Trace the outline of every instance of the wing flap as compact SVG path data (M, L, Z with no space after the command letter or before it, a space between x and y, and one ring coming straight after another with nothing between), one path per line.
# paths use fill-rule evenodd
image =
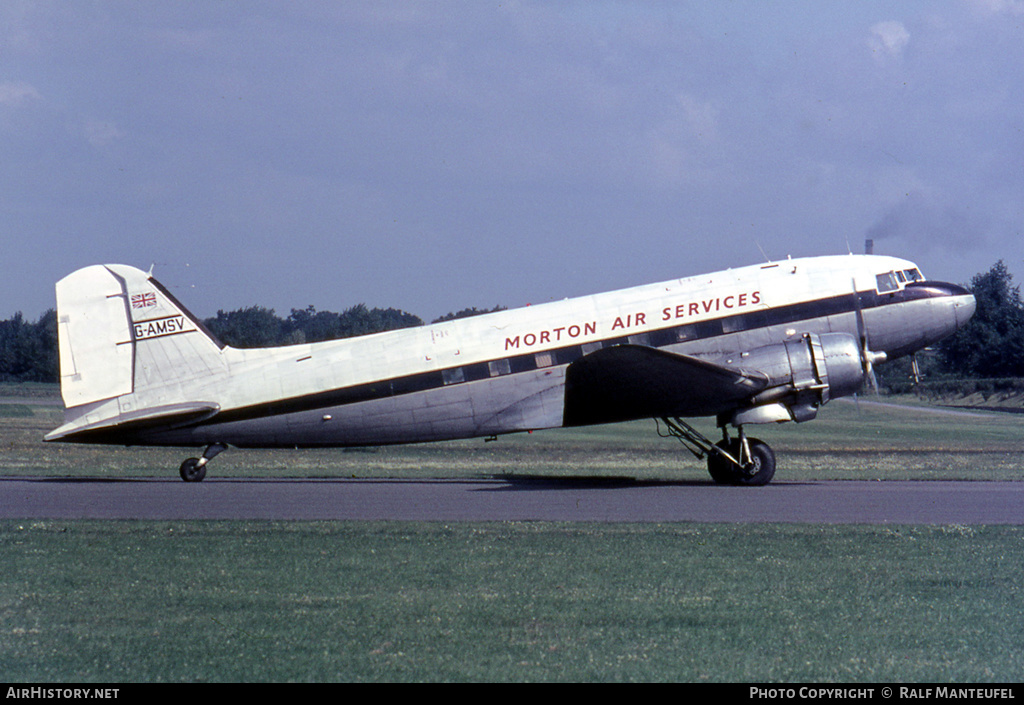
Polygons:
M739 402L756 394L768 385L768 377L760 372L726 367L692 357L644 346L620 345L595 351L572 363L567 371L564 425L572 426L669 416L711 416L735 408Z

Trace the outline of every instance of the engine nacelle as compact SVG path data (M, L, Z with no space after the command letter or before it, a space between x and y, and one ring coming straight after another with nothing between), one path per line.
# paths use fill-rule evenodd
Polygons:
M805 334L801 338L762 347L730 356L721 363L749 370L756 370L768 376L769 385L751 400L751 405L735 412L727 421L735 425L788 421L805 421L814 418L819 407L831 399L854 394L862 388L866 375L859 345L853 336L843 333Z

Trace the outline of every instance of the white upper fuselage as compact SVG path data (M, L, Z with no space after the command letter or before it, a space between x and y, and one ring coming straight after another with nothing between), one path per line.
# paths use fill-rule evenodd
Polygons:
M221 408L246 406L273 398L286 398L429 371L446 369L622 337L635 336L676 325L716 319L733 314L780 307L821 299L850 295L855 291L874 290L878 273L916 269L914 263L894 257L849 255L794 259L744 267L428 325L348 339L265 349L224 349L233 382L230 398L220 397ZM727 348L706 354L728 354Z

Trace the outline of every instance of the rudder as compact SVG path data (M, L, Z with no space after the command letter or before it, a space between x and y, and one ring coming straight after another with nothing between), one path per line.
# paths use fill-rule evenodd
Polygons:
M74 407L132 392L133 380L131 334L122 283L104 266L92 266L78 270L57 282L56 287L60 381L62 396L66 407Z

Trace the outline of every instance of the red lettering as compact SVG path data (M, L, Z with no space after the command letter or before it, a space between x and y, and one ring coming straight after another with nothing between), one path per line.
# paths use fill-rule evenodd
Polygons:
M646 314L642 312L634 314L630 314L625 317L625 320L620 316L616 318L612 326L612 331L621 328L627 328L635 326L644 325L646 320Z
M762 303L759 290L754 292L747 292L683 303L661 309L661 321L667 321L697 316L723 310L732 310ZM633 320L618 318L613 328L624 328L633 325L642 325L646 322L645 313L634 314Z
M523 347L532 347L538 345L548 345L554 342L561 341L563 337L577 338L583 335L589 335L596 334L597 328L596 322L588 322L581 325L576 324L528 333L518 336L505 338L505 350L516 349ZM631 321L627 316L627 321L624 325L620 319L618 321L619 327L627 327Z

